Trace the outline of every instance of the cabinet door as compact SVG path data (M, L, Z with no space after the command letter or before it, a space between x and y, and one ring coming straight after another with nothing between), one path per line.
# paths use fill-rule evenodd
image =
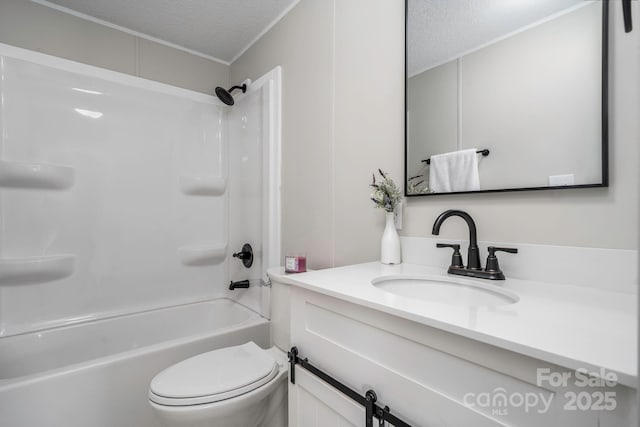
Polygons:
M365 413L363 408L311 374L307 373L304 369L296 367L296 385L289 383L289 427L365 427Z

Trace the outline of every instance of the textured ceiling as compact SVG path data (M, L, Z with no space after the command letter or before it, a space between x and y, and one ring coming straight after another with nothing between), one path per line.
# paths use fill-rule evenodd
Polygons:
M46 0L36 0L38 3L61 6L86 15L213 57L227 63L231 62L238 56L257 38L299 0Z
M582 0L409 0L407 45L408 59L407 71L410 76L447 61L496 39L563 10L586 2Z

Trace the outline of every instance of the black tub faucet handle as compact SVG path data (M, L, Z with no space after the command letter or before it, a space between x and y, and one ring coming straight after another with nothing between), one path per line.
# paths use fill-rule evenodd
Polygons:
M249 243L245 243L243 246L241 251L235 253L234 252L232 256L241 260L243 264L246 268L250 268L252 266L254 258L253 249Z

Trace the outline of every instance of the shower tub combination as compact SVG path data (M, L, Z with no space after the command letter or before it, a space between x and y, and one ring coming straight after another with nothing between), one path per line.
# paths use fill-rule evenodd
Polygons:
M156 374L181 360L207 351L252 341L266 349L269 345L269 286L264 287L267 269L279 264L279 211L280 71L278 67L234 94L234 107L225 106L215 97L0 44L0 201L0 345L0 427L156 427L158 423L148 401L149 383ZM230 256L248 242L253 246L256 258L250 270ZM251 288L229 291L229 281L250 280Z
M219 299L138 313L4 338L0 340L0 424L4 427L68 427L73 426L114 427L118 426L155 427L158 423L148 403L148 389L151 379L165 368L186 358L211 350L252 341L262 347L269 346L269 322L254 312L229 299Z

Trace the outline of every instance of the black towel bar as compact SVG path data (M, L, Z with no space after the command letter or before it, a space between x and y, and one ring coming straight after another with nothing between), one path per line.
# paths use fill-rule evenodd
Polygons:
M476 153L479 154L483 154L481 155L485 157L488 156L490 154L490 150L488 149L483 149L481 150L477 150ZM420 161L430 165L430 159L427 159Z

